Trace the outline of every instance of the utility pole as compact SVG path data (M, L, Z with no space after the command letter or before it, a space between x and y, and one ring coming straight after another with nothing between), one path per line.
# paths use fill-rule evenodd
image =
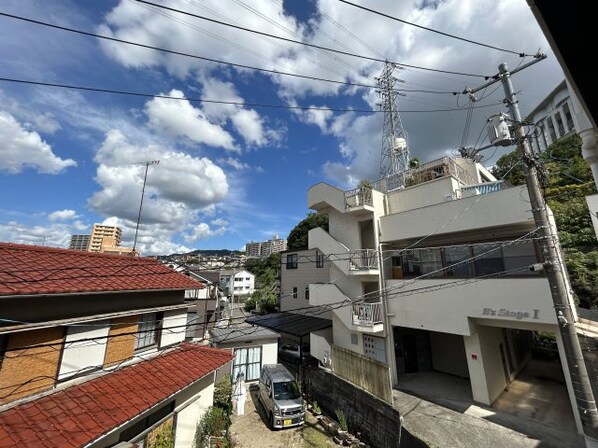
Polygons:
M134 241L132 253L134 257L137 241L141 215L143 201L148 171L149 165L159 164L159 160L154 160L150 161L141 162L138 164L145 164L145 171L143 184L141 197L136 226Z
M563 258L555 229L551 222L548 210L539 183L536 164L523 128L518 104L511 80L511 75L547 57L539 53L534 60L509 73L506 62L499 65L499 73L488 83L474 90L465 91L472 94L501 80L506 97L505 101L512 115L513 123L513 130L518 149L521 153L528 192L535 224L539 230L543 264L550 287L553 302L573 390L586 441L588 447L598 447L598 412L578 337L572 307L567 288L566 272L563 266Z

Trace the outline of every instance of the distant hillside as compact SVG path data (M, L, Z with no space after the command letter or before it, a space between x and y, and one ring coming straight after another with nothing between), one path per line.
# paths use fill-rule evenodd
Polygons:
M210 257L210 256L214 257L225 256L239 256L245 253L242 251L230 250L226 249L214 250L202 250L198 249L184 254L176 253L168 255L159 256L158 259L166 259L179 257L184 255L191 256L195 256L200 255Z

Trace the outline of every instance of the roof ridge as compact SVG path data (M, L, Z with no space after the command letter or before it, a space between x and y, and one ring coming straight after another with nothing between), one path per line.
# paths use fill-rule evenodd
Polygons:
M159 260L149 257L138 256L134 257L129 257L121 255L77 250L67 248L44 246L29 244L6 242L0 242L0 249L6 249L28 251L52 253L60 253L69 254L74 256L87 257L101 257L112 258L122 260L128 259L137 262L150 262L156 264L162 264Z

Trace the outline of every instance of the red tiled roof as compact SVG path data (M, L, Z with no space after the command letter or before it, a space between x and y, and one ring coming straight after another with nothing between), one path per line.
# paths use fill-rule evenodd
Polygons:
M233 359L231 351L202 346L192 343L183 343L176 348L154 358L122 369L17 406L0 413L0 447L72 448L84 446L117 427L125 423Z
M144 290L193 289L205 288L203 284L164 265L155 259L120 255L112 255L64 249L8 243L0 243L0 296L42 294L55 294Z

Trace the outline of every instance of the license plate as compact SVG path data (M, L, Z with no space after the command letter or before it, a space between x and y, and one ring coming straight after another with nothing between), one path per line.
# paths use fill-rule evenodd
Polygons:
M291 419L287 419L283 421L283 426L285 426L292 425L292 421Z

